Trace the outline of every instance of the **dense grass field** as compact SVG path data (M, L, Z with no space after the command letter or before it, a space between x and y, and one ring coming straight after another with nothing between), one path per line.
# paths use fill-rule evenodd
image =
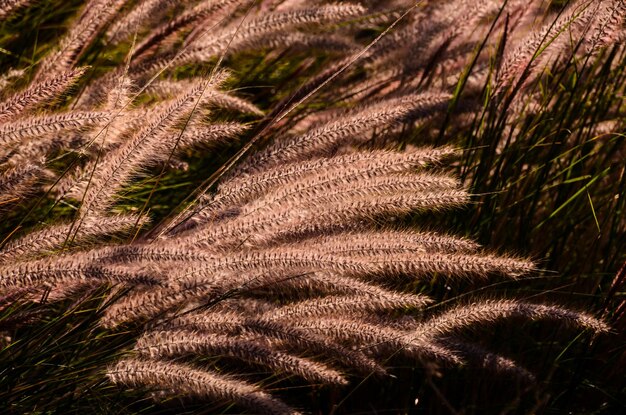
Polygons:
M328 2L324 1L9 0L0 3L0 412L5 413L189 414L206 413L618 414L626 412L626 146L623 99L626 93L625 1L481 1L477 0Z

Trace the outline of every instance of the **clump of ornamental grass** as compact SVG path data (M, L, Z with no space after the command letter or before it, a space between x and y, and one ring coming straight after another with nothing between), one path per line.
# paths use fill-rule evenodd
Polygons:
M475 190L505 171L507 151L538 143L539 120L547 114L564 114L606 92L607 72L617 71L626 8L621 1L576 1L553 13L540 2L517 1L383 2L215 1L87 1L35 63L6 70L0 85L0 182L3 212L11 219L0 247L0 329L3 335L1 357L11 369L0 374L7 408L20 411L37 410L44 395L49 409L114 405L118 412L173 407L174 412L196 402L258 413L306 413L302 400L280 390L292 387L345 392L365 378L384 382L394 376L393 362L409 361L430 379L451 368L470 365L529 386L535 376L523 365L466 335L510 322L539 320L595 335L609 331L609 325L594 314L517 296L475 295L469 300L439 304L428 286L514 281L539 274L542 265L518 255L505 255L426 223L431 218L485 214L464 183L473 183ZM598 150L588 134L610 134L621 108L609 104L606 111L581 119L582 130L563 138L562 148L575 152L584 145L592 156ZM211 157L224 159L185 194L162 207L162 193L176 193L177 182ZM272 99L232 87L254 78L277 82ZM484 140L491 152L473 149L466 153L447 142L454 135ZM582 87L558 96L548 92L578 67ZM60 367L60 379L41 382L41 361ZM533 215L554 216L540 194L533 196ZM28 13L28 4L0 4L0 14ZM274 64L238 65L255 52ZM604 157L615 162L624 148L616 142ZM542 171L542 179L559 176L553 164ZM532 165L521 165L523 174L535 175ZM288 82L299 73L306 74L296 86ZM422 217L421 227L407 224ZM296 68L279 68L283 60ZM287 71L273 78L266 72ZM592 183L609 176L591 176Z

